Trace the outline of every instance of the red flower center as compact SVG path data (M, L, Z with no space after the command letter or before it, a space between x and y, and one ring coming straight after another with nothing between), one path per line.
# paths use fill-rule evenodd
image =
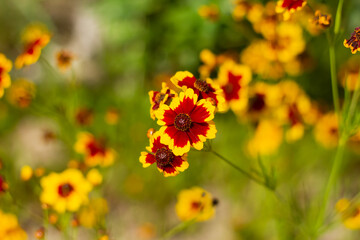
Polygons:
M68 183L67 183L60 185L58 188L58 194L62 197L67 197L71 194L74 189L72 185Z
M4 178L1 176L0 177L0 192L5 192L7 188L6 187L7 185Z
M195 201L191 203L191 209L193 209L195 211L202 210L203 206L202 206L201 202Z
M259 112L264 109L265 105L264 97L266 97L262 94L256 94L254 98L250 100L250 110L252 111Z
M155 158L157 162L157 164L161 167L163 167L167 165L172 162L175 156L174 155L172 152L172 151L165 147L162 147L157 150L155 154Z
M97 142L93 141L91 142L87 145L87 147L88 151L91 156L94 156L98 154L105 155L106 151L105 147L101 144Z
M174 125L177 130L184 131L188 131L190 129L192 121L191 122L191 117L187 114L183 113L179 113L175 118Z
M206 80L198 79L197 79L194 84L195 88L197 88L199 91L207 93L210 89L210 87L208 83L206 83Z

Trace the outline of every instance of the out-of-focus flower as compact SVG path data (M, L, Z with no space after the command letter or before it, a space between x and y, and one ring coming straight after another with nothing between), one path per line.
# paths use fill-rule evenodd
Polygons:
M94 115L93 111L91 109L84 107L82 108L77 109L75 116L76 123L80 125L81 126L87 126L92 124Z
M196 79L193 74L187 71L178 71L171 79L174 85L180 88L184 91L189 88L193 89L195 94L198 95L198 100L204 99L207 100L214 101L214 105L216 106L219 111L224 111L225 106L224 105L225 100L223 96L223 92L217 84L213 82L210 78L202 79Z
M153 239L156 237L156 229L153 223L147 222L138 227L138 239L144 240L148 240Z
M248 143L248 150L251 156L256 157L259 155L265 155L263 156L270 155L276 153L282 142L283 138L283 130L278 122L274 120L261 120L256 128L255 133L252 139Z
M200 53L200 59L203 63L204 64L200 66L198 70L201 76L201 77L205 77L205 78L210 76L211 72L215 67L217 63L217 59L215 54L213 53L208 49L203 49Z
M154 163L156 163L158 170L163 173L165 177L171 176L175 176L187 169L189 165L187 161L187 155L188 154L184 153L180 155L175 155L173 151L169 149L168 145L162 144L160 141L161 137L160 132L155 132L150 139L150 146L146 147L148 152L141 152L141 155L139 159L140 163L142 163L143 167L145 168L149 166Z
M27 235L25 231L19 226L18 221L15 215L9 213L5 213L0 210L0 239L5 240L25 240L27 239Z
M77 135L77 141L74 146L75 152L85 155L85 161L86 165L90 166L90 167L98 165L105 167L113 164L115 157L115 152L112 148L107 148L103 142L97 140L92 134L86 132L82 132Z
M56 53L56 62L58 67L61 71L65 71L69 69L71 67L72 63L73 59L74 61L74 56L72 52L64 50L61 50Z
M8 60L4 54L0 53L0 99L4 94L4 89L10 87L11 83L11 79L9 74L7 74L11 71L12 67L12 63L9 59Z
M36 239L44 239L45 235L45 231L44 227L39 227L41 228L37 229L34 235Z
M109 236L107 235L103 235L97 240L109 240Z
M237 64L232 61L227 61L221 65L219 70L218 77L218 83L223 91L224 97L225 99L224 110L228 110L230 108L235 112L241 111L246 107L248 99L247 96L248 92L248 88L247 86L250 81L252 77L250 68L246 66Z
M9 89L6 95L8 101L13 105L20 108L24 108L28 107L35 96L35 85L31 82L25 79L19 79L15 81L14 81L12 85Z
M92 186L90 182L85 179L83 175L79 170L75 169L68 169L60 173L51 173L47 176L43 177L40 182L41 186L43 190L40 196L41 203L47 204L53 207L57 212L62 213L66 211L74 212L78 210L82 205L88 203L88 193L92 190Z
M9 187L7 182L6 182L4 177L0 175L0 193L2 193L6 191Z
M42 177L43 176L45 172L45 168L41 167L37 167L39 168L36 168L34 172L36 177Z
M161 143L169 146L169 147L176 156L180 156L189 151L191 146L198 150L203 149L203 144L206 140L215 138L217 130L213 121L215 110L215 106L213 106L211 102L204 99L198 101L198 95L195 94L193 89L189 88L184 92L181 92L179 97L173 99L170 106L163 104L160 108L156 115L158 120L157 123L162 126L159 131L161 136Z
M234 3L234 8L232 12L232 17L233 15L234 20L239 21L243 20L243 19L247 14L252 7L253 5L252 3L245 0L235 0Z
M214 216L215 212L215 205L217 204L217 200L213 199L212 195L210 193L199 187L193 187L193 188L182 190L178 195L177 202L175 207L177 215L181 221L187 221L194 220L198 222L210 220Z
M23 166L21 169L21 174L20 172L21 178L23 181L27 181L30 180L33 174L33 171L31 167L27 165Z
M51 213L49 216L49 223L55 225L58 221L58 215L54 213Z
M337 212L341 214L342 221L345 227L352 230L356 230L360 229L360 204L351 202L347 199L343 198L345 199L340 199L336 204L335 209L336 207Z
M24 50L22 54L18 56L15 62L15 68L21 68L26 65L30 65L38 61L41 53L42 48L43 48L49 43L51 36L48 30L45 25L41 24L30 24L24 31L22 37L22 41L24 45Z
M349 91L353 91L359 88L360 86L360 80L359 76L360 72L360 56L355 55L351 58L340 68L340 72L339 72L341 84L344 88L346 82L346 87Z
M95 199L91 199L89 203L89 204L86 205L79 211L78 218L80 225L81 225L87 228L93 228L93 227L101 225L105 220L104 218L105 216L108 212L109 211L107 202L105 199L101 198L97 198Z
M315 126L314 131L315 138L317 141L319 143L326 148L333 148L337 146L339 138L339 133L338 118L336 114L332 112L330 112L321 117Z
M314 17L311 22L316 25L321 27L325 29L329 27L331 23L331 15L327 14L323 14L318 10L317 10L314 15Z
M288 20L295 11L299 11L301 9L306 5L307 1L305 0L280 0L277 2L276 11L278 13L283 13L284 20Z
M345 39L343 44L346 48L350 48L352 53L354 54L358 51L360 51L360 27L357 27L351 35L349 39Z
M120 115L118 110L114 108L111 108L107 110L105 116L105 120L107 124L112 125L116 125L118 123L119 119L119 115Z
M103 179L103 178L100 172L95 168L94 168L90 170L89 171L86 176L86 179L94 186L96 186L102 183Z
M165 82L162 83L162 88L160 92L156 91L150 91L149 94L150 101L151 105L150 110L150 115L153 120L155 120L155 115L163 103L164 104L169 105L174 97L177 97L177 93L169 88Z
M213 4L209 5L205 5L201 6L198 10L198 13L202 18L211 20L212 21L217 21L219 17L219 9L217 5Z

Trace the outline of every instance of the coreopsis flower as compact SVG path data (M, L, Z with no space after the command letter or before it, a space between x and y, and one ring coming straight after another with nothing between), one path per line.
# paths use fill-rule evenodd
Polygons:
M86 179L94 186L100 185L102 183L103 179L103 178L100 172L95 168L94 168L90 170L89 171L86 176Z
M195 78L193 74L187 71L178 71L171 79L174 85L178 87L183 89L184 91L189 88L193 89L195 94L198 95L198 100L203 99L213 101L215 105L219 111L224 111L224 104L225 100L222 94L222 89L215 83L209 78L203 79L199 79Z
M109 210L107 202L104 198L97 198L95 199L91 199L87 205L86 205L79 211L78 218L80 225L85 227L88 228L92 228L96 226L101 226L105 219L104 219Z
M241 111L246 107L248 98L247 97L248 90L247 86L250 81L252 77L250 68L244 65L239 65L232 61L227 61L221 65L219 70L218 77L217 81L223 91L224 99L225 97L225 102L224 106L222 110L227 110L230 108L235 112Z
M9 213L5 213L0 210L0 239L5 240L25 240L27 239L27 235L25 231L20 227L17 219L15 215Z
M173 99L169 106L164 104L162 105L156 115L158 120L157 123L162 126L159 131L161 136L161 143L168 145L176 156L180 156L189 151L191 146L198 150L201 150L206 139L214 139L217 131L213 120L215 111L215 107L211 102L204 99L198 100L198 95L194 93L194 89L188 88L185 92L181 92L179 97Z
M24 45L24 49L23 53L16 58L15 65L16 68L21 68L26 65L30 65L38 61L41 54L41 50L49 43L51 36L48 30L45 25L39 24L30 24L24 31L22 37L22 41Z
M8 59L7 59L5 55L0 53L0 99L4 94L4 89L10 87L11 83L11 79L9 73L11 71L12 67L12 62Z
M288 20L292 14L296 11L298 11L306 5L307 1L305 0L280 0L277 2L276 11L278 13L283 13L284 20Z
M335 209L336 207L337 212L341 214L341 218L343 223L345 227L352 230L356 230L360 229L360 204L352 202L345 198L339 200L336 204Z
M256 157L259 155L263 156L275 154L280 146L282 142L283 138L283 129L277 121L273 120L261 120L258 125L252 138L248 143L247 147L250 155Z
M343 44L346 48L350 48L352 53L354 54L358 51L360 51L360 27L357 27L351 35L352 36L348 39L345 39Z
M337 146L339 138L339 131L338 118L336 114L332 112L330 112L321 117L316 124L314 129L314 133L316 141L326 148L333 148Z
M64 50L61 50L56 53L56 62L58 67L61 71L65 71L70 68L74 59L74 55L72 52Z
M217 5L213 4L209 5L205 5L201 6L198 10L198 13L202 18L211 20L212 21L217 21L219 17L219 9Z
M178 216L181 221L188 221L193 220L198 222L210 220L214 216L215 212L215 206L218 201L212 197L210 193L199 187L194 187L192 188L183 190L178 194L177 201L175 208L176 212Z
M177 96L177 93L169 88L165 82L162 83L162 88L160 92L156 91L150 91L149 94L150 101L151 105L150 110L150 115L153 120L155 120L155 115L163 103L164 104L169 105L171 102L173 98Z
M215 67L217 63L217 58L215 54L208 49L203 49L200 53L200 59L202 63L204 64L199 67L198 72L200 73L201 77L209 77L211 73L211 72Z
M327 14L323 14L318 10L317 10L314 15L314 18L312 19L312 23L325 29L329 27L331 23L331 15Z
M345 87L346 85L347 90L352 91L357 90L360 86L360 80L359 76L360 72L360 57L359 55L355 55L348 60L350 61L345 62L341 68L340 67L339 76L340 74L339 79L342 86Z
M9 89L6 96L8 101L13 105L20 108L25 108L29 106L31 102L35 97L35 91L36 91L34 83L31 82L25 79L19 79L15 81L14 81L12 85Z
M74 169L68 169L60 173L51 173L45 177L41 178L40 183L42 188L42 192L40 196L41 202L48 205L53 207L53 209L59 213L63 213L66 211L74 212L78 210L84 204L88 202L88 193L92 190L92 186L90 182L84 177L80 170Z
M233 20L239 21L243 20L243 19L247 14L253 5L252 3L245 0L238 0L234 1L234 8L232 12L232 17L235 19Z
M144 169L154 163L156 163L158 170L163 173L165 177L171 176L175 176L187 169L189 165L187 161L187 153L180 155L175 155L173 151L169 147L168 145L161 143L161 136L160 132L155 132L150 139L150 146L146 147L148 152L141 152L141 156L140 156L139 160L143 165Z
M98 140L91 134L87 132L82 132L77 135L77 141L74 146L75 152L85 155L85 164L90 167L98 165L105 167L113 164L115 157L115 152L112 148L107 148L104 143Z
M33 175L33 170L30 166L26 165L21 168L20 176L23 181L27 181L30 180Z

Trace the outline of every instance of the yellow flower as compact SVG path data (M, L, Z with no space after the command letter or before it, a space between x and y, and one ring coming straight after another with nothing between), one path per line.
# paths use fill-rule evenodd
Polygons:
M248 146L249 154L256 158L258 155L271 155L276 153L282 142L283 138L283 131L281 127L276 120L261 120L258 125L255 131L253 138L249 141Z
M33 171L31 167L27 165L26 165L22 167L21 170L21 178L23 181L27 181L32 177L33 173Z
M212 20L210 21L214 21L218 20L219 16L219 9L217 5L213 4L209 5L204 5L199 8L198 13L202 18Z
M351 35L349 39L345 39L343 43L346 48L350 48L352 53L353 54L354 54L358 51L360 51L360 27L356 27Z
M92 169L87 173L86 178L93 186L96 186L102 183L103 179L103 178L100 172L95 168Z
M359 88L360 86L360 56L356 56L351 57L340 69L340 74L339 72L341 84L344 88L346 82L346 87L349 91L353 91Z
M85 163L89 166L94 166L99 165L104 167L112 165L115 159L115 152L113 149L109 148L106 147L103 142L97 140L92 134L86 132L82 132L77 135L77 141L74 146L75 151L78 153L85 155Z
M337 115L335 113L331 112L332 113L328 113L320 118L318 122L316 123L314 131L315 138L323 147L328 148L333 148L337 146L339 138L339 134L338 119Z
M35 96L35 85L31 82L25 79L19 79L15 81L9 89L6 96L8 101L13 105L20 108L24 108L28 107Z
M319 10L317 10L314 15L314 17L312 21L312 23L318 26L319 26L324 29L329 27L331 23L331 15L326 14L322 14Z
M87 228L92 228L97 225L100 225L104 220L105 215L108 213L108 205L106 200L102 198L98 198L96 199L91 199L88 205L84 206L79 212L78 218L81 225Z
M305 0L279 0L277 3L276 9L277 13L283 13L284 20L288 20L295 11L299 11L301 9L306 5L307 1Z
M213 199L210 193L199 187L194 187L190 189L183 190L178 194L178 198L177 203L175 207L177 215L181 221L187 221L194 220L198 222L203 221L209 220L214 216L215 212L215 205L217 204L217 200Z
M11 83L10 75L8 73L11 71L12 67L12 62L8 59L7 59L5 55L0 53L0 98L2 97L4 93L4 89L10 87Z
M24 31L22 38L22 41L24 45L24 50L22 54L18 56L15 62L15 68L21 68L26 65L30 65L38 61L41 53L42 48L43 48L49 43L51 36L47 29L45 25L41 24L30 24Z
M337 202L335 207L337 211L341 214L342 221L345 227L352 230L356 230L360 229L360 204L351 202L347 199L343 198L345 199L341 199Z
M15 215L7 213L3 213L0 209L0 239L3 240L25 240L27 239L27 235L25 231L19 226L18 221Z
M88 193L92 190L92 186L90 182L85 179L83 175L79 170L75 169L68 169L61 173L51 173L47 176L43 177L40 182L41 186L43 190L40 196L41 203L47 204L53 207L57 212L62 213L66 211L74 212L78 210L82 205L88 202Z
M109 109L108 109L105 115L105 120L107 124L112 125L116 125L118 123L119 117L119 111L117 109L111 108Z

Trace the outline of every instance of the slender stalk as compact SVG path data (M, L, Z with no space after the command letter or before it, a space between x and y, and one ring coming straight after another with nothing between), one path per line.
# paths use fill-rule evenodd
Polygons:
M340 110L339 101L339 96L337 82L336 64L336 60L335 49L333 41L331 41L329 36L328 35L329 45L329 49L330 63L331 83L332 89L333 101L335 112L338 116L339 117Z
M194 217L194 219L188 221L182 222L174 227L164 234L164 235L161 239L163 240L171 238L171 237L185 229L190 226L196 222Z
M344 0L339 0L337 9L336 14L335 25L334 30L334 34L337 35L339 33L340 29L342 14L342 9Z

